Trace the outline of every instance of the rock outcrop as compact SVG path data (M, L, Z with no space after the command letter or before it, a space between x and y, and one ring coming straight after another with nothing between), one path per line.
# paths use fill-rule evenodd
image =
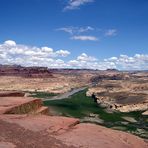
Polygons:
M48 148L52 147L57 148L81 148L79 147L86 148L94 148L98 147L107 148L116 148L114 147L121 148L147 148L147 143L142 139L133 135L127 133L114 130L110 129L100 126L91 124L83 123L79 124L79 120L73 118L59 117L40 115L36 116L30 115L31 116L23 115L0 115L0 147L5 145L6 148L12 148L9 146L14 146L17 148L23 147L24 148L33 147L40 148L44 148L44 147Z
M99 147L106 148L147 148L148 146L147 142L140 138L125 132L118 131L107 128L97 125L84 123L80 123L79 119L63 117L42 115L46 112L38 112L41 111L43 106L41 100L32 98L20 97L0 97L0 147L9 148L33 148L31 147L40 148L81 148L79 147L86 148L95 148ZM44 110L48 110L47 108Z
M0 91L0 97L24 97L25 95L25 93L20 91L21 92L17 91Z
M52 73L47 69L49 68L43 67L25 67L19 66L13 65L15 66L5 65L1 65L0 68L0 76L19 76L27 78L39 78L48 77L52 77Z
M49 114L49 112L48 107L43 106L43 104L42 100L33 98L23 97L0 97L0 114Z
M96 97L98 103L111 109L116 110L123 112L138 111L143 110L147 110L148 108L148 76L147 78L145 73L144 72L144 76L139 75L135 77L135 75L132 75L130 76L131 78L127 80L126 79L120 80L103 80L99 82L98 83L98 84L89 89L87 93L87 96L92 96L92 95Z

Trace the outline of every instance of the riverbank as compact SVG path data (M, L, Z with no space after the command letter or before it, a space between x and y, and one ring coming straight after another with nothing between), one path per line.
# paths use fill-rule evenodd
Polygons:
M95 103L93 99L90 97L86 96L86 90L87 89L80 91L67 98L60 100L48 100L44 101L44 104L49 107L52 111L53 115L57 115L69 117L74 117L78 118L83 122L93 123L105 126L106 127L113 128L113 129L125 131L139 136L144 138L148 138L147 136L148 134L147 120L147 116L145 116L140 113L142 113L141 111L125 113L117 112L110 112L104 107L102 107ZM131 122L134 120L136 122ZM132 120L127 120L127 119L131 119Z
M114 110L116 110L122 112L140 111L144 111L148 110L148 79L144 78L145 77L139 78L130 77L132 78L129 80L104 80L98 83L96 86L89 88L88 92L87 90L87 95L90 96L94 95L99 105L100 104L106 106Z
M47 97L48 98L43 98L43 101L47 101L50 100L48 101L55 100L59 100L67 98L71 98L69 97L72 96L74 94L86 89L88 87L80 87L82 88L77 88L65 93L57 95L55 93L55 96L49 98Z

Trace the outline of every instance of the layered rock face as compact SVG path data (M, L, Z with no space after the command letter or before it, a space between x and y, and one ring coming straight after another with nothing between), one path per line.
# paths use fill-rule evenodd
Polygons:
M97 102L112 109L121 111L122 112L126 112L142 110L147 110L148 108L148 73L136 73L138 74L133 74L129 75L129 79L127 80L103 80L99 82L98 83L95 87L90 88L87 93L88 96L91 96L93 94L96 96L97 100Z
M2 66L1 64L0 69L0 76L19 76L29 78L37 78L48 77L52 77L52 73L47 69L49 68L43 67L29 67L13 66L8 66L10 65L6 66L7 65L3 66L5 65Z
M14 97L10 96L12 97L0 97L0 114L49 114L49 112L48 107L43 106L43 104L42 100L34 98L24 97Z

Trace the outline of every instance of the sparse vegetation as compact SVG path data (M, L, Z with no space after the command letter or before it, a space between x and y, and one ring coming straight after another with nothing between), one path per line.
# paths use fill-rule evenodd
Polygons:
M45 92L32 92L30 93L31 95L29 96L33 97L38 98L49 98L57 95L59 94Z
M86 94L86 90L83 90L71 96L71 98L67 98L60 100L46 101L43 103L47 106L51 106L59 115L70 117L74 117L82 119L85 117L89 117L90 115L91 114L98 115L100 119L104 121L104 123L100 123L100 124L110 128L119 127L124 127L117 130L124 130L133 133L142 137L142 135L135 132L138 128L142 128L145 132L146 134L147 130L147 124L146 117L141 115L141 111L125 113L117 112L109 113L104 110L106 109L102 107L95 103L91 97L88 97L84 94ZM125 116L131 117L137 120L137 122L132 124L129 122L125 121L122 117L124 117ZM95 124L99 124L97 123L94 121ZM123 124L126 122L128 124ZM146 136L143 138L147 138Z

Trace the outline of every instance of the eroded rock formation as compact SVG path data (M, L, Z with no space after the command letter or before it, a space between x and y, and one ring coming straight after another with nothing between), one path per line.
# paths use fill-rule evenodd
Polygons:
M89 89L87 93L88 96L91 96L95 94L98 103L108 107L112 109L121 111L122 112L126 112L142 110L147 110L148 108L148 77L145 76L147 74L145 73L135 75L130 75L130 79L126 80L127 79L115 80L103 80L99 82L98 83L97 85ZM148 72L147 75L148 76Z
M0 76L18 76L28 78L37 78L48 77L52 77L52 73L47 69L49 68L43 67L27 67L17 66L13 65L15 66L5 65L1 65L0 68Z

